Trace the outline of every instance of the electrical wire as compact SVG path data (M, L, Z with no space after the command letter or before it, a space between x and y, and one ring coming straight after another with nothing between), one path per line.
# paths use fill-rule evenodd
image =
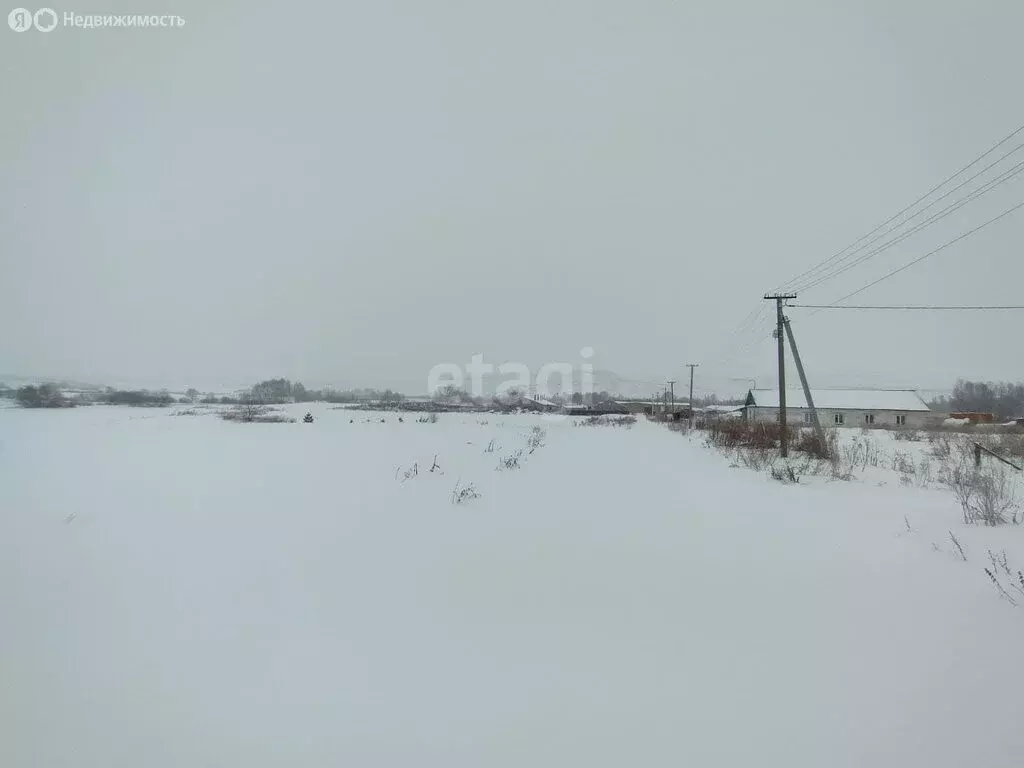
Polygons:
M774 292L783 292L786 288L818 271L823 267L841 257L864 240L870 237L915 207L951 181L975 165L1024 130L1024 124L1022 124L983 153L961 168L897 213L857 239L852 243L821 262L817 265L797 275Z
M789 304L790 307L824 310L899 310L942 311L989 311L1024 310L1024 305L824 305L802 304Z
M1024 161L1009 169L999 176L973 191L964 197L936 213L928 219L883 244L876 249L860 256L853 261L800 287L797 292L807 291L852 269L905 240L923 229L955 212L972 201L1020 175L1024 170Z
M846 295L832 302L831 305L836 305L876 285L937 254L958 242L1013 213L1024 206L1023 201L974 228L952 239L935 249L915 259Z
M844 272L863 261L876 255L890 246L923 229L985 193L1016 176L1024 167L1024 162L1019 163L970 193L966 197L947 207L920 224L862 258L858 258L852 265L835 270L861 251L886 236L900 229L930 209L938 203L989 171L1008 157L1024 148L1024 143L1005 153L995 161L930 202L918 211L895 225L878 234L837 261L831 269L835 269L828 275L806 280L797 286L792 288L790 292L801 292Z

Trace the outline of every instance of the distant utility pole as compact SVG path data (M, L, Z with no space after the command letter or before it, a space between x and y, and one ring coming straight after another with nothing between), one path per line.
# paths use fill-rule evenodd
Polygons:
M785 320L783 310L783 302L797 297L796 293L790 294L765 294L763 299L776 301L777 307L777 327L775 333L777 340L778 363L779 403L780 443L780 453L783 458L788 457L787 415L785 380Z
M689 427L692 431L694 425L693 406L694 371L695 368L700 366L698 364L686 364L690 369L689 403Z
M668 380L668 384L670 388L670 396L669 394L670 402L670 406L673 413L675 409L674 390L674 385L676 382L676 380Z

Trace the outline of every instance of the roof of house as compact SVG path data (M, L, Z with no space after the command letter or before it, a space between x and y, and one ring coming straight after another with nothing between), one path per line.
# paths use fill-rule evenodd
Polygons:
M521 399L524 401L547 407L557 407L556 404L549 400L538 397L535 397L527 395L523 395Z
M835 410L845 409L871 411L878 410L905 411L930 411L929 405L913 390L841 389L812 389L811 394L816 408ZM779 394L777 389L754 389L749 392L755 406L762 407L779 408ZM787 389L787 406L806 409L807 405L802 389Z
M650 405L653 403L659 407L664 404L664 400L660 397L656 399L649 398L645 399L620 399L611 401L620 405ZM674 407L688 407L690 403L683 401L674 401Z

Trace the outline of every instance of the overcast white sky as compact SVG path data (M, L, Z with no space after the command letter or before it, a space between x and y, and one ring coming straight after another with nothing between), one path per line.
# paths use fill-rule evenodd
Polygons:
M768 309L751 334L732 333L765 293L856 239L1023 123L1024 3L891 0L887 2L481 1L280 3L146 0L56 7L57 13L176 13L187 21L181 29L0 30L0 374L71 377L154 386L218 388L280 375L314 384L391 387L422 393L430 366L483 353L488 361L580 362L579 349L593 346L595 366L643 381L686 376L685 362L698 361L698 389L775 381ZM1019 351L1024 314L819 313L792 309L791 316L813 384L949 387L956 377L1024 379ZM857 297L861 303L1024 303L1024 210ZM1024 199L1024 176L802 298L829 302Z

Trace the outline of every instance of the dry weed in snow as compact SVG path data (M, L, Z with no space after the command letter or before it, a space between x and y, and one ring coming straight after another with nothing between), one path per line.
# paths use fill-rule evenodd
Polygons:
M453 490L451 496L452 504L463 504L480 497L480 494L472 483L463 485L459 480Z
M496 470L500 471L520 469L520 461L524 451L520 449L508 456L501 458L497 467Z

